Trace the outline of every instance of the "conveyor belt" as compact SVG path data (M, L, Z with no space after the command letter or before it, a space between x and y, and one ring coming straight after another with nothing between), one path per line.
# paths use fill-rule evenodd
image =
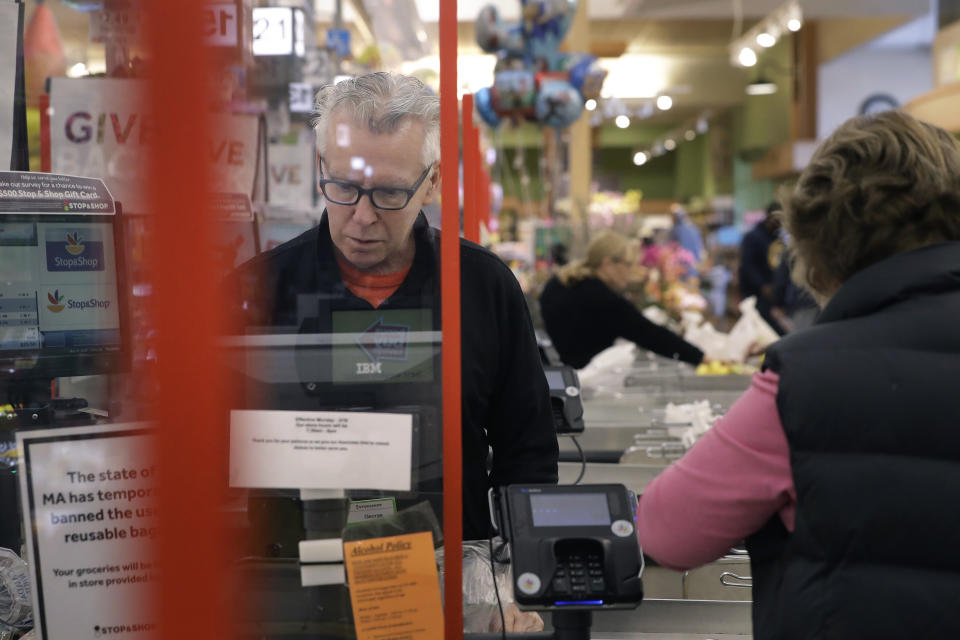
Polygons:
M741 639L752 636L751 608L752 603L747 601L665 600L645 599L637 609L595 612L593 616L593 638L636 638L664 640L704 640L708 638L722 638L724 634ZM546 616L547 628L551 628Z
M588 463L581 484L621 484L634 491L641 492L651 480L664 470L662 466ZM560 462L559 467L559 484L569 484L574 482L579 474L581 467L580 463L574 463Z

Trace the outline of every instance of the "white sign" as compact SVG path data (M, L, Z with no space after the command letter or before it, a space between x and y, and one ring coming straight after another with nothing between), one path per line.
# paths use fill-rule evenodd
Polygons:
M218 192L253 195L253 189L256 176L259 124L257 116L245 114L218 114L213 124L210 138L206 142L207 158L213 173L212 190Z
M115 199L121 202L126 212L145 213L147 209L142 180L145 173L147 156L144 149L154 142L159 133L152 115L148 111L145 98L146 84L137 80L94 78L75 79L53 78L51 82L51 160L54 173L102 178Z
M6 0L0 0L0 170L6 170L11 168L10 161L12 156L13 136L15 80L17 53L17 36L20 24L19 19L20 4Z
M411 486L412 416L405 414L346 412L317 412L237 410L231 412L230 455L230 486L249 488L372 489L409 491Z
M289 109L291 113L308 113L312 112L314 105L314 98L313 85L309 83L299 82L294 82L289 84Z
M292 144L269 144L268 152L269 203L305 212L313 208L313 165L314 155L313 134L308 132Z
M90 16L90 41L96 43L103 43L107 41L133 41L143 36L143 27L144 11L128 7L116 9L104 9L91 12Z
M236 47L239 41L239 23L237 6L233 4L209 4L202 9L202 19L203 33L206 43L213 46Z
M51 88L51 144L52 172L101 178L125 212L137 214L152 213L147 199L145 179L150 146L162 141L162 135L147 104L145 83L137 80L97 78L70 79L54 77ZM208 140L198 140L196 152L204 154L213 173L211 191L252 194L256 168L258 121L254 115L217 114Z
M96 640L102 638L125 640L144 640L157 637L156 622L149 611L149 584L158 579L151 558L151 541L156 532L154 467L148 462L152 439L141 424L114 425L19 432L21 502L28 525L27 551L32 572L34 612L38 637L47 640Z
M288 55L293 53L295 28L293 10L288 7L254 7L253 12L253 55Z

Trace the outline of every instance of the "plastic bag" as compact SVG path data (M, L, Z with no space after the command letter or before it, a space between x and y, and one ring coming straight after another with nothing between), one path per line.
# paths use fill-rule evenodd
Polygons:
M636 348L632 342L619 340L614 345L594 356L587 366L578 371L578 376L582 389L587 390L588 388L600 391L607 389L623 389L624 374L632 368L636 360Z
M6 628L25 629L32 627L33 623L29 566L17 554L7 548L0 548L0 632Z
M512 572L510 564L495 563L496 581L496 592L490 564L489 543L485 540L463 542L463 603L464 633L497 632L501 630L500 610L497 601L497 592L503 607L508 632L531 631L540 631L544 624L538 614L531 612L520 612L514 604L512 582ZM437 559L443 581L443 549L438 549ZM495 538L493 543L495 551L500 549L502 542Z
M756 297L751 297L742 301L740 305L741 316L728 334L719 333L708 321L699 325L692 323L688 324L684 336L685 340L701 349L709 359L719 361L740 363L746 361L750 347L765 348L780 338L777 334L762 317L756 309Z

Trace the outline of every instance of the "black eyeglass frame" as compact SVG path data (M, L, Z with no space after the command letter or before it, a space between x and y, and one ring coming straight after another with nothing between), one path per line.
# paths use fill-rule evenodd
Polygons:
M368 189L354 183L346 181L327 179L323 177L322 166L322 156L318 156L318 170L319 174L318 187L326 199L336 204L351 206L357 204L364 195L368 196L374 207L380 210L393 211L401 210L407 207L409 203L433 168L434 164L428 165L413 186L409 188L395 187L375 187ZM407 198L401 207L382 207L376 204L374 194L378 191L395 191L406 192ZM334 199L327 195L325 187L329 184L334 184L355 189L358 195L351 203Z

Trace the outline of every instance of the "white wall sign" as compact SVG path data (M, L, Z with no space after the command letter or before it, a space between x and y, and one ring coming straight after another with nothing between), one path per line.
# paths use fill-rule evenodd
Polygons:
M409 491L411 486L412 416L407 414L347 412L314 412L247 410L231 411L230 444L230 486L247 488L376 489Z
M253 55L289 55L294 51L295 28L293 10L288 7L254 7L253 12Z
M289 84L289 109L291 113L309 113L313 110L314 104L314 98L313 85L309 83L297 82Z
M141 213L147 210L142 182L146 164L145 147L153 143L158 135L156 124L146 105L144 83L136 80L91 78L78 79L54 78L51 82L51 159L53 173L101 178L126 211Z
M202 19L203 33L207 44L214 46L234 47L238 45L240 28L238 10L236 4L209 4L202 9Z
M293 144L276 143L270 144L268 149L269 199L270 204L307 212L312 208L313 186L313 171L314 149L312 132L303 135Z
M151 560L151 541L156 534L155 479L149 456L152 438L141 424L112 425L18 432L21 504L28 524L27 550L32 573L34 614L40 640L97 640L104 637L119 640L144 640L156 637L156 621L148 609L149 585L158 578Z
M51 142L52 172L65 174L101 178L125 212L135 214L150 213L145 184L149 146L162 141L162 135L145 99L146 87L142 81L123 79L89 78L77 79L53 78L51 90ZM197 153L205 154L213 174L211 191L251 194L256 173L258 122L256 115L217 115L208 140L197 140Z
M10 162L12 154L13 137L15 81L17 52L17 37L19 26L19 18L20 4L6 0L0 0L0 170L6 170L11 168Z

